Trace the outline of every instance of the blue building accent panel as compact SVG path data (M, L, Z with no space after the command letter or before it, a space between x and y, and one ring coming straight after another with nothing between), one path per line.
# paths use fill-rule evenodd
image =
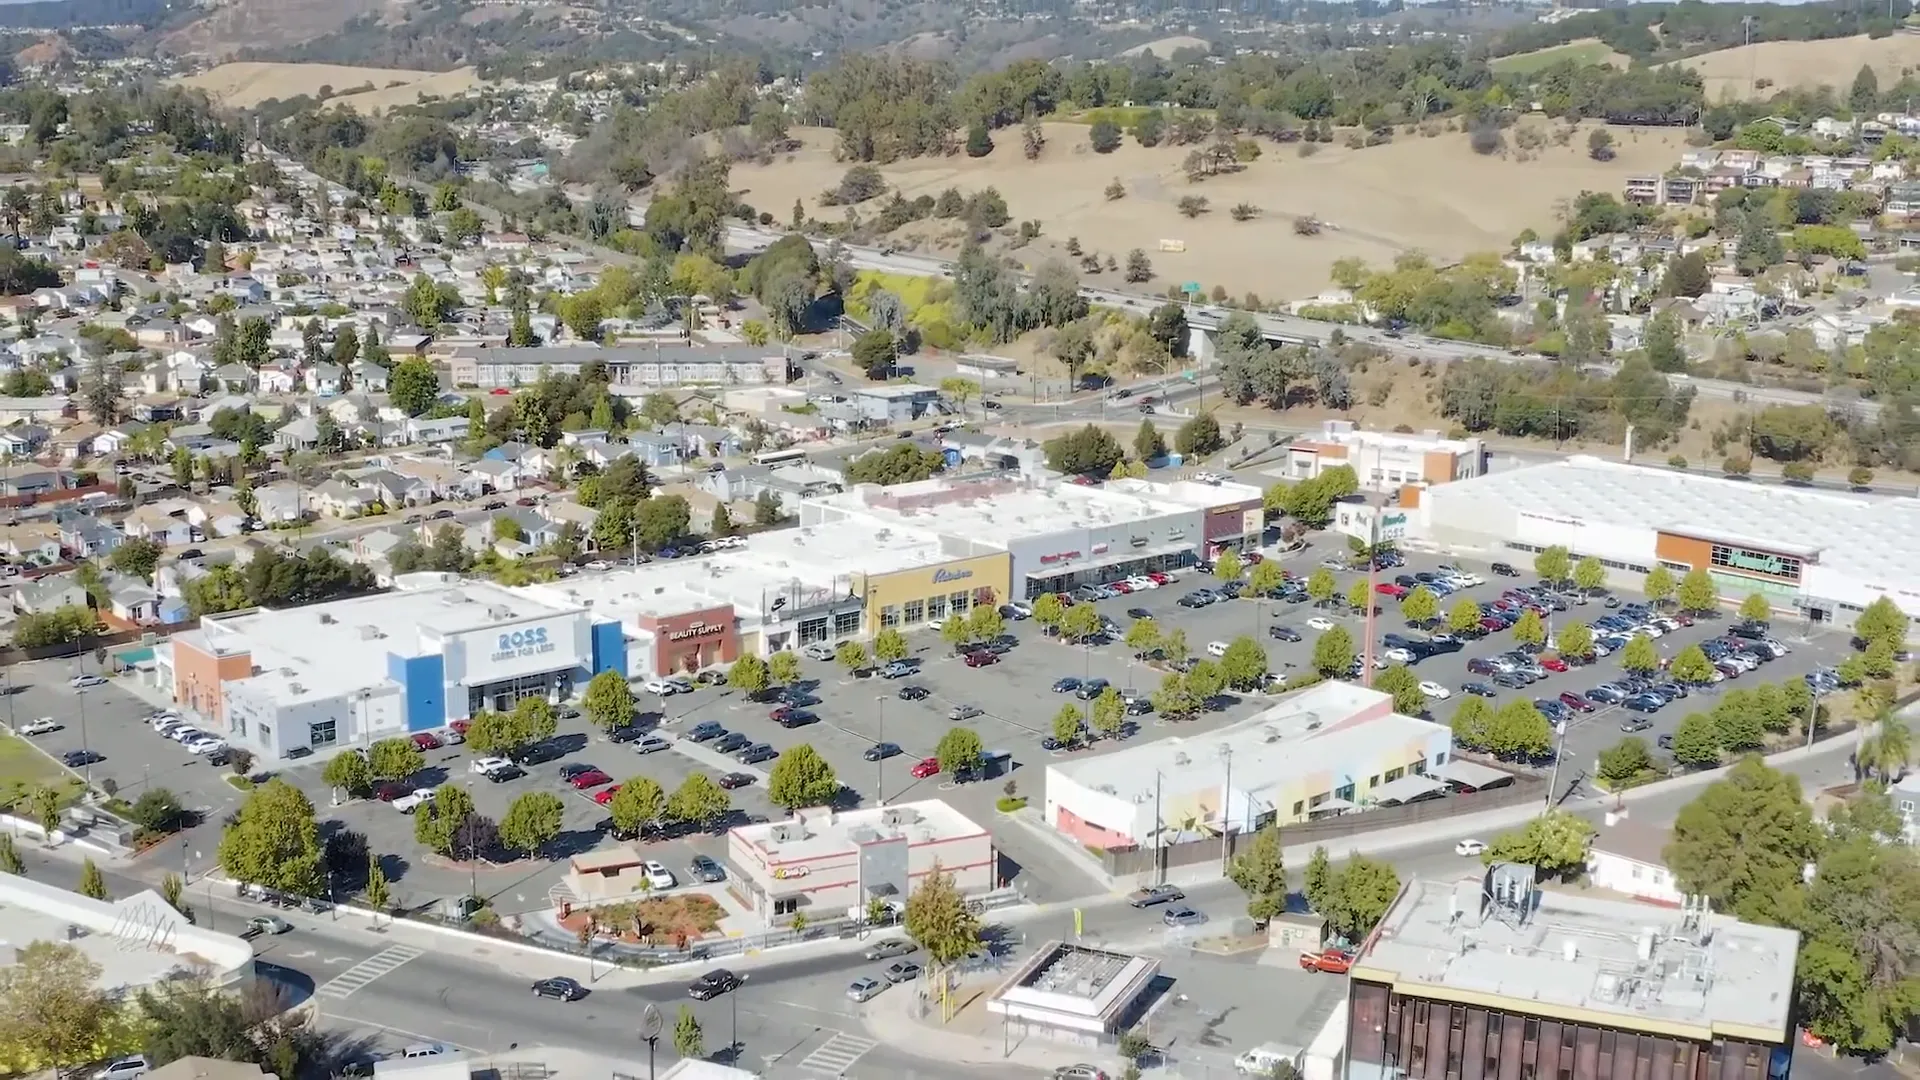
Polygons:
M617 671L623 678L628 677L626 637L622 623L616 621L592 624L591 630L591 676L608 670Z
M389 653L389 677L402 687L403 715L407 731L414 732L432 730L445 726L447 719L445 692L445 668L443 656L436 654L408 657Z

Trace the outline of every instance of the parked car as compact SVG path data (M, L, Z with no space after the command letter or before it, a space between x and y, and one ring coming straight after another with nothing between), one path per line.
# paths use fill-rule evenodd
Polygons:
M1320 952L1303 952L1299 959L1299 965L1303 970L1335 974L1345 974L1350 970L1354 955L1338 949L1328 949Z
M739 772L730 772L720 777L717 782L720 787L725 790L733 790L753 785L757 781L753 775Z
M72 689L82 691L95 687L106 685L108 680L102 676L91 674L77 675L70 679L69 684ZM144 1057L138 1060L145 1061Z
M695 880L705 883L717 883L725 880L725 871L717 861L704 854L697 854L691 860L689 866L690 873Z
M415 747L422 751L432 750L441 748L445 744L438 736L431 732L417 732L411 736L411 741Z
M989 650L981 649L967 653L964 659L965 665L971 668L979 668L996 664L1000 656Z
M863 1003L878 995L890 984L870 977L860 977L853 980L849 985L847 995L850 999L858 1003Z
M880 669L880 674L882 678L890 680L912 675L916 669L916 665L906 660L895 660L889 662Z
M54 732L60 729L60 725L49 717L43 717L38 719L28 721L20 725L15 733L22 736L30 736Z
M1467 857L1477 857L1484 853L1487 847L1485 843L1476 839L1463 839L1456 844L1456 855Z
M635 742L634 749L636 753L644 755L670 749L672 742L657 734L647 734Z
M897 694L898 699L906 701L919 701L931 696L931 692L927 687L916 685L908 685L900 689Z
M421 806L433 799L435 788L427 787L409 791L392 799L391 802L394 808L404 814L412 814Z
M938 774L941 770L938 759L933 757L927 757L913 765L910 770L910 775L917 779L928 778Z
M913 980L918 977L921 972L921 966L911 961L898 961L885 969L882 974L891 985Z

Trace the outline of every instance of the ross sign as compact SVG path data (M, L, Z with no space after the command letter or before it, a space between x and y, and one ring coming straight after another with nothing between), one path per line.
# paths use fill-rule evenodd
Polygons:
M1333 531L1370 543L1399 540L1405 537L1408 527L1408 515L1403 511L1384 512L1379 508L1363 503L1340 503L1335 506Z
M691 622L685 629L670 631L667 635L667 640L671 642L681 641L703 637L725 632L726 625L717 623L711 624L700 621Z
M943 568L935 571L932 578L932 583L937 584L964 580L972 577L974 572L970 569L957 569Z
M517 658L529 657L555 651L556 646L550 639L548 627L540 626L498 634L496 650L488 658L496 662Z

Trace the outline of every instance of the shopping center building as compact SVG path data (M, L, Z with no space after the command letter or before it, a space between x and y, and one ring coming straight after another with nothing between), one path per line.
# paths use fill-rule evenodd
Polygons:
M1798 612L1809 621L1848 625L1867 604L1886 596L1910 616L1920 617L1920 581L1913 569L1920 542L1920 501L1910 498L1794 487L1638 466L1583 455L1564 460L1503 471L1424 490L1414 506L1404 501L1408 540L1455 553L1516 562L1550 546L1565 547L1575 558L1592 556L1611 568L1613 583L1635 585L1657 565L1679 574L1698 568L1710 573L1724 602L1738 602L1754 592L1766 596L1777 610Z
M255 609L203 617L198 627L175 635L155 652L162 685L172 685L175 701L198 712L233 745L275 761L300 748L323 753L409 732L432 730L484 710L508 710L523 697L566 700L604 669L626 672L628 655L621 623L597 616L581 605L554 604L482 581L447 581L440 575L417 575L416 586L368 597L282 610Z

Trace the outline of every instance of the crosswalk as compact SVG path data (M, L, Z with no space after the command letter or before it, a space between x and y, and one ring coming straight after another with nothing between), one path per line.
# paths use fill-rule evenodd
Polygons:
M877 1045L877 1041L836 1031L832 1037L798 1063L798 1069L837 1077L842 1075L858 1060Z
M339 999L345 999L359 989L423 954L424 950L404 945L394 945L359 962L315 990L317 996Z

